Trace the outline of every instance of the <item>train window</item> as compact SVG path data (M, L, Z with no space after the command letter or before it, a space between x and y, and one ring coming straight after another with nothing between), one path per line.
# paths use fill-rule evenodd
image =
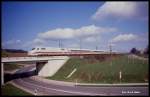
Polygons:
M36 49L39 50L39 48Z
M33 51L35 48L32 48Z
M45 50L45 48L41 48L41 50Z

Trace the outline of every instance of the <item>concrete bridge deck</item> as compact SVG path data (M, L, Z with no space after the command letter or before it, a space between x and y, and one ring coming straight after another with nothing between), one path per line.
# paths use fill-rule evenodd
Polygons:
M1 65L1 83L3 86L4 82L4 67L5 65L3 64L7 63L11 63L13 62L18 63L22 63L22 62L26 63L31 62L35 62L36 66L36 70L38 75L41 76L51 76L55 74L64 64L69 58L68 56L51 56L45 57L47 56L43 57L39 57L39 56L37 57L12 57L2 58Z
M2 62L1 60L2 63L13 62L21 62L24 61L22 62L29 61L39 61L37 62L42 61L55 60L64 59L64 57L60 56L47 56L43 57L8 57L2 58Z

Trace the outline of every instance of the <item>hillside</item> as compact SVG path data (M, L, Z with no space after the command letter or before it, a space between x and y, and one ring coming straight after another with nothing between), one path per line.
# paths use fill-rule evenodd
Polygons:
M27 51L18 49L2 49L2 51L1 56L4 57L23 57L27 56Z
M135 83L144 82L148 82L148 61L146 60L141 60L133 58L128 57L128 55L121 55L123 56L114 57L111 59L107 57L107 59L100 60L98 57L98 59L92 58L82 58L84 59L76 58L72 57L54 76L50 77L48 77L49 79L60 80L75 82L76 80L80 83L119 83ZM76 73L75 71L74 74L68 78L67 77L74 69L76 69ZM122 73L122 78L120 81L119 77L119 74L120 70Z

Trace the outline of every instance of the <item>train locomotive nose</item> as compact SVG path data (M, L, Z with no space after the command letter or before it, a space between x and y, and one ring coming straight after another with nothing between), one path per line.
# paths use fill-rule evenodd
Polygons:
M28 54L30 56L34 55L34 52L33 51L29 51Z

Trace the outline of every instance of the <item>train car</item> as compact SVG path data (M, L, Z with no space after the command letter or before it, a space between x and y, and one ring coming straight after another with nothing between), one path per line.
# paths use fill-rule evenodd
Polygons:
M67 56L82 55L91 55L100 54L107 53L101 50L95 50L83 49L79 49L65 48L59 48L45 47L37 47L35 48L34 48L30 51L28 53L29 56L64 56L62 55Z
M28 53L29 56L34 56L47 55L55 55L67 53L70 51L67 49L58 48L44 47L37 47L35 48L34 48L30 51Z

